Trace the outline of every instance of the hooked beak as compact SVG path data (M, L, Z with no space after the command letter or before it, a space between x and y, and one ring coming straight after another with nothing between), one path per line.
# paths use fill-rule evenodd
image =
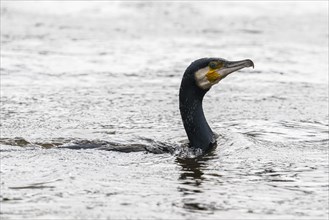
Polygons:
M231 73L244 68L247 67L253 67L254 69L254 64L252 60L248 59L244 60L238 61L225 61L223 67L218 70L218 75L219 73L222 77L223 78L230 74Z

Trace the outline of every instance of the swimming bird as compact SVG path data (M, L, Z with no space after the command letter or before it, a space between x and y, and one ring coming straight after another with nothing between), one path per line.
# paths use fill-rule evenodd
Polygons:
M212 86L216 84L231 73L246 67L254 67L254 63L249 59L238 61L230 61L220 58L201 58L191 63L187 68L184 73L181 83L179 95L179 106L183 124L189 140L189 147L197 150L200 149L205 153L216 145L216 134L212 131L207 122L203 112L202 103L204 95L209 91Z

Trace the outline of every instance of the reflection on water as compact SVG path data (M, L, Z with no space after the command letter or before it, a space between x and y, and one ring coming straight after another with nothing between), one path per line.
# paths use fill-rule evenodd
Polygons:
M207 167L212 165L207 163L210 160L216 159L216 152L215 147L205 155L194 158L185 158L177 157L175 162L181 166L181 172L178 180L179 180L180 185L177 190L182 193L182 198L183 208L189 211L206 211L210 208L206 206L204 202L198 202L197 197L198 199L198 194L202 194L205 189L202 187L203 181L205 180L204 176L203 178L204 172L203 170L209 168Z

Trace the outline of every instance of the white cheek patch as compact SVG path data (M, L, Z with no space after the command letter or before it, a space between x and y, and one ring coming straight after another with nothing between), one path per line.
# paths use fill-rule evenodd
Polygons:
M216 84L220 81L220 77L218 80L211 82L208 80L207 75L208 71L210 70L209 67L206 67L201 69L196 72L195 73L195 79L197 86L201 88L202 89L206 90L212 88L210 87Z

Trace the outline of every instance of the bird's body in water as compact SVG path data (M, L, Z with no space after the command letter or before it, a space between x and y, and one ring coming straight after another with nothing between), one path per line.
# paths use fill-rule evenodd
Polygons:
M179 97L179 107L184 127L188 137L189 143L188 145L195 155L202 155L216 146L216 140L217 136L211 129L206 120L203 110L202 103L204 95L210 90L210 88L231 73L246 67L253 67L254 65L250 59L238 61L229 61L219 58L203 58L195 61L190 64L185 71L181 83ZM73 149L83 149L95 148L113 151L129 152L144 151L153 153L176 152L177 147L181 149L180 146L174 146L163 142L156 142L151 139L144 139L147 144L138 143L134 144L129 143L125 144L113 142L92 142L86 141L78 142L73 144L65 145L62 147Z
M185 130L189 140L189 147L197 150L201 149L203 153L216 146L216 136L208 124L204 115L202 105L203 98L210 88L231 73L246 67L255 67L252 61L248 59L239 61L229 61L219 58L203 58L192 62L185 72L182 79L179 95L179 107Z

